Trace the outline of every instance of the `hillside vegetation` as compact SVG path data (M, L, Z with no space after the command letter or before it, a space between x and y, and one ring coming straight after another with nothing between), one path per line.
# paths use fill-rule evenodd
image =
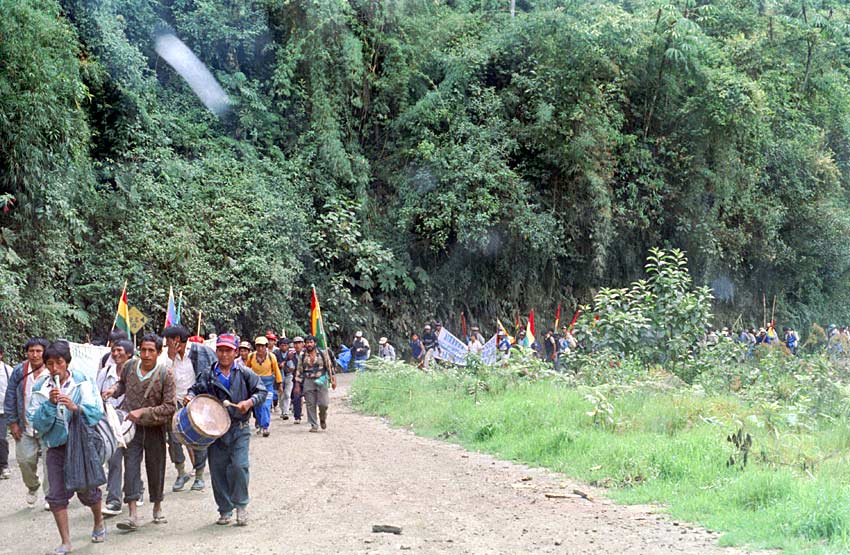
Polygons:
M729 319L761 313L763 298L777 298L776 320L800 327L813 320L843 322L848 310L850 147L850 10L839 0L598 0L594 1L520 0L512 19L507 0L410 1L330 0L232 2L223 0L0 0L0 295L0 343L15 343L30 335L104 336L125 278L131 303L159 323L170 284L182 292L188 322L203 309L207 331L233 326L241 330L305 326L309 284L317 285L331 331L389 330L398 337L435 316L456 329L460 311L483 324L534 308L541 314L587 302L602 287L619 287L639 277L650 246L686 250L695 283L713 287L716 313ZM202 59L230 96L233 109L220 119L207 111L185 83L153 50L152 33L167 25Z

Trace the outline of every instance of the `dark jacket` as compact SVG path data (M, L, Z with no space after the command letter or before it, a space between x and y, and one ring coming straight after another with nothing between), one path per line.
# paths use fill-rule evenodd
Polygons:
M29 363L25 361L14 368L9 380L4 401L4 412L7 425L15 423L19 425L23 428L27 407L24 406L24 371L25 367L29 372ZM32 379L32 375L27 375L26 379Z
M264 403L267 396L267 390L257 374L237 362L230 375L230 390L226 389L217 379L214 372L215 362L199 374L194 385L189 388L188 392L193 396L204 394L212 395L222 401L227 400L235 404L249 399L253 400L254 407L259 407ZM247 422L251 416L252 410L242 414L234 407L228 407L228 411L233 422Z
M194 370L196 376L204 370L212 367L217 361L215 351L205 345L192 342L187 345L188 356L193 366Z

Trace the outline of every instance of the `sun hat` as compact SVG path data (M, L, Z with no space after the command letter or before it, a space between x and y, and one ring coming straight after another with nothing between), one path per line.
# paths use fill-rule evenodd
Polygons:
M385 345L388 341L389 340L385 337L381 337L379 340L379 345Z

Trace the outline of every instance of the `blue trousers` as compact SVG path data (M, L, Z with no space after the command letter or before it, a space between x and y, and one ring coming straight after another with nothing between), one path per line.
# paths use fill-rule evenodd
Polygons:
M355 356L354 359L354 365L356 369L357 372L361 372L365 370L365 366L367 358L368 357L362 356L364 357L359 357Z
M261 429L265 429L269 428L270 424L272 401L272 396L267 394L265 402L261 405L253 409L253 413L257 424ZM275 391L275 387L274 376L261 376L260 378L264 384L268 392L272 392Z
M292 398L291 396L292 402L293 414L295 421L300 421L302 417L302 413L303 405L302 401L303 397L303 392L296 395L295 392L295 388L293 385Z
M208 459L215 502L218 508L218 512L223 515L230 515L235 508L246 508L249 501L248 487L249 481L249 445L251 433L249 422L241 423L233 422L227 433L209 446L208 451Z

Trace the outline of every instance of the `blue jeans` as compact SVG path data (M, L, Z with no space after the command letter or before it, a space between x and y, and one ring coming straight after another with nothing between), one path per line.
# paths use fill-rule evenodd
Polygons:
M233 422L227 433L209 446L208 451L208 458L214 496L220 514L225 515L231 514L234 508L246 508L249 501L248 487L249 481L249 458L250 426L247 421L243 423Z
M367 359L368 358L364 356L362 357L356 357L355 355L354 360L354 365L356 369L357 372L361 372L365 370L365 364Z
M270 419L273 396L267 395L263 404L253 409L254 417L258 426L262 429L268 429L270 425ZM261 376L260 378L265 386L267 391L271 392L275 391L275 387L274 376Z
M296 395L295 391L295 387L293 387L292 395L291 402L292 400L293 415L295 420L300 421L302 417L302 411L303 405L302 401L303 397L303 392ZM299 387L300 390L300 384Z

